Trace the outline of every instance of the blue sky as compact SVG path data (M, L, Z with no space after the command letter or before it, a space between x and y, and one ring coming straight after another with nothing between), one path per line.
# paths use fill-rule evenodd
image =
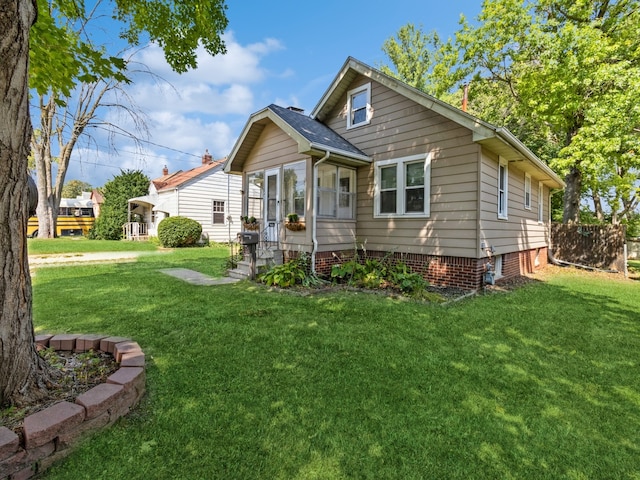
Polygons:
M191 169L199 164L206 148L216 159L227 156L250 115L271 103L301 107L309 114L349 55L372 66L388 63L381 49L383 42L409 22L421 27L425 32L436 30L445 39L457 30L461 13L473 21L481 9L481 0L448 0L440 1L398 0L383 3L359 0L326 0L322 1L278 0L270 2L227 0L229 25L224 37L227 45L227 55L212 57L200 51L198 69L182 75L174 74L167 65L159 48L151 45L137 52L134 59L143 63L163 81L149 75L135 76L135 83L127 87L127 93L145 114L149 137L141 146L120 135L108 138L102 130L93 130L91 142L81 142L76 149L66 179L86 181L95 187L101 186L124 169L140 169L152 179L160 176L164 165L172 172ZM127 130L133 127L128 119L114 116L112 112L103 112L103 117Z

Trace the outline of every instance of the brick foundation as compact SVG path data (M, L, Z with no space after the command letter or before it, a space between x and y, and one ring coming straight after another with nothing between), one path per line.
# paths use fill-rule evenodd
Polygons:
M127 414L140 400L145 391L144 354L138 344L126 338L91 335L38 335L35 342L42 347L58 350L81 352L93 349L111 353L119 364L119 369L110 376L105 383L96 386L76 398L74 403L63 401L26 417L23 423L22 438L6 427L0 427L0 480L28 479L40 473L70 453L79 439L91 434L113 423L119 418Z
M460 257L452 257L405 253L392 253L366 250L357 252L361 259L370 258L380 259L386 257L393 262L403 261L414 272L419 273L433 285L444 287L452 287L470 290L477 290L483 286L483 276L486 264L490 261L495 265L495 261L488 258L477 259ZM528 274L547 265L547 247L503 254L502 275L498 282L520 275ZM330 252L317 252L315 261L316 273L329 276L332 266L353 258L353 251L343 252ZM290 252L291 257L296 255Z

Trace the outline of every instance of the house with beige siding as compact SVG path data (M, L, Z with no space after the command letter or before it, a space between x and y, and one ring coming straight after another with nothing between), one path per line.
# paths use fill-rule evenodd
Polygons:
M296 109L270 105L250 117L227 160L224 171L242 177L243 214L258 219L261 243L283 252L285 259L303 252L310 254L315 272L327 275L333 265L358 247L362 256L391 256L418 271L433 284L475 289L492 276L497 280L532 271L546 264L549 241L551 191L564 188L563 180L506 129L491 125L354 59L349 57L309 116ZM287 229L287 216L294 212L305 229ZM494 275L485 276L487 267Z
M210 241L228 242L235 238L235 234L240 225L241 203L241 178L235 175L229 175L224 172L225 159L215 161L207 151L202 157L202 164L190 170L170 173L166 167L163 170L163 175L150 182L148 194L140 197L129 199L128 222L123 228L125 238L132 240L157 236L157 227L164 218L171 216L183 216L197 221L201 224L203 233Z

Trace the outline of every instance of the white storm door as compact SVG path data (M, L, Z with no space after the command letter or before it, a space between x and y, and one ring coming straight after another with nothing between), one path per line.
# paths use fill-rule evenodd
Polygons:
M264 217L265 219L265 240L273 242L277 240L278 227L280 219L280 182L279 169L265 170L265 199L264 203L265 207Z

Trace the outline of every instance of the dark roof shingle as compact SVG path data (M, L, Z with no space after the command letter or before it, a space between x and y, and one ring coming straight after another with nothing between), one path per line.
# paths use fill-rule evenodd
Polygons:
M366 156L366 154L324 124L301 113L273 104L266 107L277 115L313 145L324 146L331 150L337 150L361 156Z

